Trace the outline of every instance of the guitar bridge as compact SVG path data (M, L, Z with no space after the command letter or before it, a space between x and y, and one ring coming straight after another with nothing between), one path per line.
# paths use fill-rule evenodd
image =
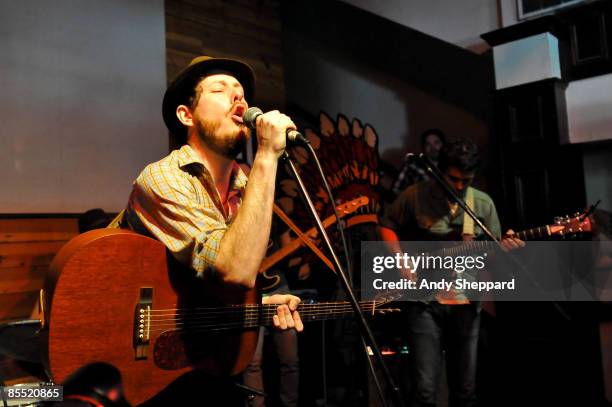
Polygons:
M133 343L136 360L146 359L150 340L150 330L152 302L152 288L140 288L140 299L135 308L133 334Z

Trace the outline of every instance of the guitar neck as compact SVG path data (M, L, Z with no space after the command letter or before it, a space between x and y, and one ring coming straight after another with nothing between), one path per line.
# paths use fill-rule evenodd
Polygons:
M518 238L524 241L551 237L551 233L550 228L547 224L546 226L542 226L525 230L515 233Z
M311 322L341 318L352 314L353 310L350 302L323 302L321 303L303 303L299 304L298 309L301 318L303 322ZM272 318L276 315L278 304L261 304L259 305L250 305L245 306L245 328L251 328L259 326L269 326L273 325ZM376 309L376 302L372 301L363 301L358 304L365 313L374 313Z
M457 246L441 249L444 255L458 256L461 255L470 255L475 253L489 250L493 248L497 243L490 241L480 241L469 241ZM514 236L524 241L546 238L550 237L552 234L549 226L547 225L516 232L515 232Z
M167 310L149 310L150 320L146 322L145 330L160 330L209 331L216 332L220 331L253 328L260 326L273 326L273 317L277 312L278 304L240 304L217 308L202 308ZM344 317L353 314L352 307L349 302L325 302L321 303L301 303L298 307L301 319L305 322L319 321ZM363 301L359 303L364 313L374 314L377 308L385 303L370 301ZM177 327L173 328L167 323L171 320L175 321ZM175 316L168 315L167 311L176 311Z

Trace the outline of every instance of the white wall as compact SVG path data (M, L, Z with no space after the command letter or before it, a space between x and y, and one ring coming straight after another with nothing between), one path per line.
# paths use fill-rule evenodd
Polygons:
M168 139L161 117L161 100L165 86L165 33L163 0L56 0L0 1L0 87L2 94L0 101L0 175L0 213L74 213L97 207L110 211L120 210L125 204L134 178L145 163L159 158L167 151Z
M319 45L304 38L292 35L286 39L292 44L300 44L286 51L292 53L286 56L286 90L290 102L295 102L301 107L316 114L321 109L334 118L340 112L350 119L357 118L375 128L379 136L379 151L382 157L398 166L406 150L417 152L420 150L419 134L428 128L439 127L452 139L462 136L470 136L479 144L487 143L488 131L486 124L463 109L453 105L397 79L369 67L355 60L342 59L336 52L326 52Z
M496 84L496 90L551 78L561 78L561 72L558 39L550 33L542 33L493 47Z
M612 146L608 145L609 146L600 148L593 146L585 149L583 155L584 163L585 186L587 198L587 203L590 205L595 203L599 200L601 200L599 208L607 211L612 212Z
M567 111L568 115L569 137L571 143L575 143L608 140L612 140L612 74L608 74L571 82L566 91Z
M498 0L501 17L501 23L502 27L505 27L519 23L518 22L518 12L516 2L516 0Z
M485 42L478 36L482 34L499 28L497 1L489 0L386 0L379 1L367 0L341 0L350 4L400 24L414 29L450 43L466 48L479 48Z
M606 140L612 140L612 74L609 74L571 82L566 92L569 134L570 143L581 143ZM588 203L593 204L601 198L600 208L612 212L612 144L608 143L599 145L585 145L583 158L585 185Z

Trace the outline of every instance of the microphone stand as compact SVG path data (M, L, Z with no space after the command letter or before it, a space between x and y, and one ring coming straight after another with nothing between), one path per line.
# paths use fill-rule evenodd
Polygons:
M381 367L384 375L398 402L398 407L402 407L405 405L398 386L395 383L387 366L384 361L373 334L358 303L350 282L345 271L342 266L325 229L297 170L294 163L285 150L282 157L287 164L292 175L299 187L298 189L307 206L311 216L330 254L342 286L356 316L360 330L361 338L364 344L369 343L375 358ZM380 392L380 398L384 405L386 405L385 397ZM366 357L369 361L369 356L366 347ZM380 387L375 379L378 389ZM336 204L332 201L332 205Z

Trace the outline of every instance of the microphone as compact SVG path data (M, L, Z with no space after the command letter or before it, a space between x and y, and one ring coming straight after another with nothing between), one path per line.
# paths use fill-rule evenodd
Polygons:
M245 111L242 117L244 123L252 130L256 130L256 118L263 114L262 110L257 107L251 107ZM286 129L286 136L288 141L295 142L310 143L301 133L294 129Z
M411 153L406 153L404 157L404 162L407 164L412 163L418 160L419 156L418 158L417 154Z

